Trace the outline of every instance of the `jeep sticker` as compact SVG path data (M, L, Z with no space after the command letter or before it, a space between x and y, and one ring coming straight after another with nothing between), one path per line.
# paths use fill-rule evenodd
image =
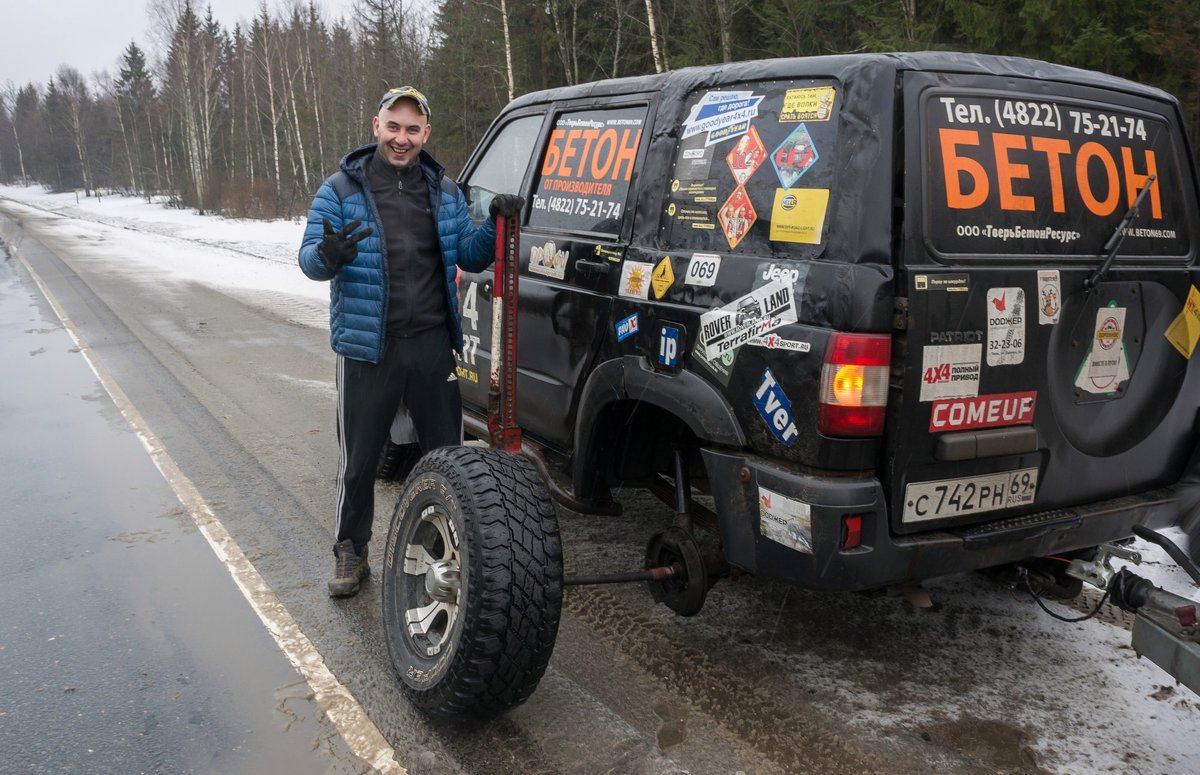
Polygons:
M1025 297L1024 290L1018 287L989 288L987 295L986 310L988 323L987 366L1016 365L1023 363L1025 350Z
M776 189L770 222L769 239L775 241L820 245L823 235L823 229L830 193L828 189Z
M1193 285L1190 289L1183 308L1166 330L1164 334L1167 339L1180 353L1186 360L1190 358L1200 337L1200 291Z
M692 109L683 123L683 139L705 132L706 136L705 146L709 146L741 135L748 131L751 119L757 117L759 103L763 100L763 96L754 94L750 91L713 91L705 94Z
M765 424L778 441L786 446L790 446L798 436L798 429L794 422L791 404L768 367L764 372L759 386L754 395L754 404Z
M654 264L648 262L624 261L618 292L620 296L643 299L647 299L650 286L651 274L654 268Z
M765 538L803 553L813 554L810 504L803 502L759 486L759 506L760 532Z
M1116 392L1121 384L1130 378L1130 374L1123 339L1126 308L1109 306L1097 309L1095 328L1089 351L1081 364L1076 376L1075 386L1089 393L1104 395Z
M638 314L636 313L614 323L617 341L621 342L637 333L639 327Z
M924 346L920 398L922 402L946 399L974 397L978 395L983 344L959 344L952 345Z
M701 331L699 339L702 345L705 358L711 360L775 329L785 324L795 322L797 318L794 303L794 293L791 284L781 279L777 279L720 308L702 314L700 319Z
M721 264L721 256L717 254L699 253L694 253L690 260L686 271L684 283L688 285L707 287L714 286Z
M1061 288L1059 270L1038 270L1037 277L1039 320L1039 325L1054 324L1058 322L1061 309Z
M1103 246L1152 174L1156 177L1138 219L1126 228L1122 254L1146 256L1184 256L1190 252L1179 165L1165 119L1104 104L1033 96L933 89L925 97L923 112L928 160L926 231L937 252L961 254L1011 254L1094 255Z
M975 398L934 401L931 408L929 432L934 433L1029 424L1033 422L1037 391L1022 392L986 395Z

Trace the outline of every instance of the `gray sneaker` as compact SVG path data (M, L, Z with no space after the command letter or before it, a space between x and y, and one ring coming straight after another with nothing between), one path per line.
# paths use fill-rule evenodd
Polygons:
M329 597L350 597L358 593L362 581L369 577L370 571L367 559L368 555L368 547L363 547L360 553L356 551L351 540L347 539L335 545L334 550L335 558L335 568L333 576L328 583Z

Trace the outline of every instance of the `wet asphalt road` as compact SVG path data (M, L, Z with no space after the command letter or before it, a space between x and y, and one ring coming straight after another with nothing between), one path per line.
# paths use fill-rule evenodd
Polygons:
M815 594L748 577L719 582L700 616L684 620L653 604L640 586L570 589L552 665L530 702L494 722L428 721L410 708L397 691L382 635L377 578L351 601L330 601L326 595L335 463L333 368L320 304L266 292L221 291L155 274L133 256L115 256L104 228L67 230L55 215L20 213L10 218L0 202L0 236L38 272L95 353L300 625L413 773L887 773L1194 772L1200 769L1196 699L1130 654L1127 631L1108 623L1059 626L1007 591L975 575L929 584L938 608L926 611L884 596ZM128 480L138 482L150 527L128 524L134 509L120 509L111 530L76 528L96 545L64 579L49 578L17 596L9 569L68 552L67 543L26 523L6 505L2 522L18 539L5 546L4 629L15 618L40 637L57 636L36 612L55 618L72 580L96 599L63 619L91 636L71 659L94 666L67 680L33 635L20 649L42 675L30 688L0 678L0 753L27 751L30 737L55 747L64 726L83 728L72 706L88 683L106 681L108 660L87 661L85 645L152 620L175 625L217 654L182 669L183 636L130 646L116 662L135 666L133 684L112 684L104 708L140 708L145 695L169 697L176 714L156 713L158 725L183 727L195 709L211 726L199 743L156 749L129 732L130 771L284 772L251 760L193 760L182 751L242 751L249 758L294 745L317 768L349 766L322 721L279 731L279 692L307 695L282 657L243 658L241 645L220 653L227 630L252 641L256 622L214 559L207 570L163 561L163 546L187 545L200 566L204 548L147 460L136 461L138 446L78 361L83 387L60 397L41 387L31 399L47 405L19 436L9 430L8 379L0 390L6 446L29 447L61 403L81 405L131 448L130 458L114 473L110 443L63 429L79 459L29 476L16 474L6 447L3 476L17 490L39 480L65 500L79 477L94 480L127 501ZM600 519L560 511L568 572L595 573L636 568L648 537L670 521L669 509L624 492L625 515ZM156 612L123 629L109 626L130 589L167 588L173 582L183 590L166 594L175 617ZM10 259L3 287L36 300L36 289ZM380 485L375 534L383 535L398 487ZM50 346L8 346L19 363L49 361ZM261 736L247 737L238 719L266 708ZM41 317L16 329L55 329L40 305ZM228 696L215 689L224 674L243 692ZM37 715L20 733L11 722L17 712ZM79 506L53 509L81 523ZM0 675L12 675L5 639ZM140 711L125 710L121 720L141 721ZM312 744L334 746L313 759ZM193 695L175 677L190 675ZM52 461L64 449L47 442ZM146 238L147 251L168 237ZM68 339L55 356L70 356Z
M0 770L7 772L280 772L299 773L354 772L361 768L313 701L307 685L283 656L192 522L54 314L13 261L0 262L0 482L5 540L0 543L0 623Z

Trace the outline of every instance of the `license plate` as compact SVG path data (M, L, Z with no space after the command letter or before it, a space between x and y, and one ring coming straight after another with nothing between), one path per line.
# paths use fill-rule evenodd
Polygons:
M1027 468L1007 472L945 480L912 483L907 485L902 522L909 523L962 516L1006 509L1028 504L1035 500L1038 472L1038 468Z

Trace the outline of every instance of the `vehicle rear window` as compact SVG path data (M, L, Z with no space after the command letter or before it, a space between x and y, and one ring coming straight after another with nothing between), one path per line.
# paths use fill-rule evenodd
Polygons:
M830 191L833 187L840 88L833 80L809 79L784 82L751 82L714 90L701 90L691 94L679 136L669 194L661 222L662 239L676 249L769 255L780 252L818 253L824 241Z
M645 105L637 106L564 112L558 115L543 152L533 196L529 223L533 226L568 231L614 235L619 234L648 109Z
M1162 115L1112 104L1017 93L967 89L930 89L923 94L922 116L926 151L926 236L935 251L942 254L1098 256L1151 174L1156 176L1137 218L1128 226L1120 252L1126 256L1187 256L1190 242L1181 175L1171 128Z

